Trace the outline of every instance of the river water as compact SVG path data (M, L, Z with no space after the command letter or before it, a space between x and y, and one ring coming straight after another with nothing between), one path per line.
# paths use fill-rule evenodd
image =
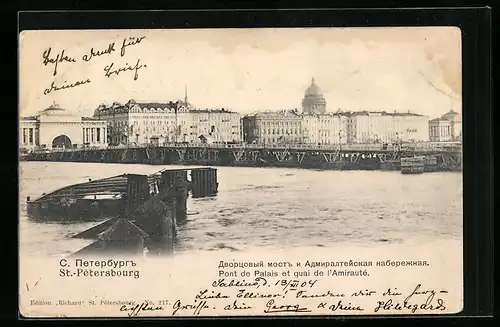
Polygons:
M301 169L218 167L219 193L217 197L202 199L188 199L188 223L179 227L176 251L187 253L197 251L245 251L256 248L273 249L296 247L334 247L340 245L373 246L377 244L422 244L428 241L443 240L462 240L462 173L429 173L417 175L403 175L398 172L366 171L318 171ZM69 237L97 223L39 223L30 221L26 216L26 196L36 197L67 185L125 173L136 173L149 174L170 166L159 166L115 164L30 162L20 162L20 208L19 235L21 255L42 257L68 255L91 243L91 240L73 239Z

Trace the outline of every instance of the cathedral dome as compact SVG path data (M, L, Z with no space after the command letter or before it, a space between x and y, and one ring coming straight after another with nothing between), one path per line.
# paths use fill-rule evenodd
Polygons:
M314 77L311 82L311 85L306 89L305 94L307 96L313 96L322 97L323 94L322 93L321 89L316 85Z
M302 101L302 105L303 113L309 114L316 113L326 113L326 101L324 97L320 88L316 84L314 78L313 78L310 86L306 89L304 97Z

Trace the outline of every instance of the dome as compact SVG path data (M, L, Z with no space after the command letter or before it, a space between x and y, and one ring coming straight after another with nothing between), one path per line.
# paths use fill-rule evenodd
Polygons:
M303 113L326 113L326 101L324 97L320 88L316 85L314 77L310 86L306 89L304 97L302 101L302 109Z
M50 110L57 111L63 111L65 110L61 108L56 104L54 103L46 109L44 110L47 111L52 111Z
M306 89L305 94L307 96L322 96L322 92L320 88L315 84L315 79L313 78L311 82L311 85Z
M48 114L52 114L56 115L60 113L58 112L65 111L65 110L61 108L56 104L54 103L47 108L41 111L43 113Z

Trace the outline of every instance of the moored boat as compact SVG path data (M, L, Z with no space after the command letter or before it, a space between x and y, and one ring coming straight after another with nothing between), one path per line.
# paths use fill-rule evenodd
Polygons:
M191 191L193 198L209 196L215 196L218 192L216 170L212 168L194 168L192 169L179 169L165 170L149 175L125 174L77 184L64 187L34 199L27 197L27 213L29 218L38 221L97 221L121 216L128 210L134 209L146 201L153 195L158 194L161 189L178 183L178 176L187 184L181 189L175 190L179 198L183 197L185 201L177 201L175 210L179 211L179 216L186 215L186 200L188 196L188 191Z

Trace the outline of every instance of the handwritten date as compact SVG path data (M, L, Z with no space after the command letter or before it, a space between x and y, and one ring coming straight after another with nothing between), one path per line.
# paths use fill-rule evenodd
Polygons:
M279 280L273 285L282 287L283 290L289 289L292 290L297 290L298 287L302 288L309 287L311 288L316 284L317 280L299 281L301 280Z

